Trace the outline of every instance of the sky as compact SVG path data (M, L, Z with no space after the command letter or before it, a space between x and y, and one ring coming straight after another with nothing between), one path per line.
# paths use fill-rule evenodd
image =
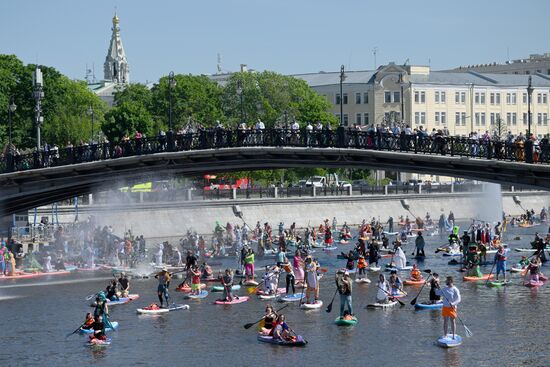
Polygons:
M349 70L372 70L374 66L373 49L377 49L376 66L393 61L401 65L408 59L410 64L429 65L435 70L448 69L463 65L506 61L510 59L528 58L529 54L550 52L549 30L546 26L550 7L549 0L424 0L373 1L369 0L155 0L0 0L0 53L16 55L26 63L36 63L53 66L72 79L84 79L86 68L94 66L96 78L103 79L103 66L111 34L112 18L116 8L120 21L122 39L130 67L130 77L133 82L153 82L172 71L185 74L215 74L217 69L217 53L221 55L223 71L237 71L242 63L255 70L270 70L285 74L292 74L339 70L341 63Z

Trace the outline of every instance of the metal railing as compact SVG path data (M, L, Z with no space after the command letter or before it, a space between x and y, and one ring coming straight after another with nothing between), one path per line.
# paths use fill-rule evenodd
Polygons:
M176 134L171 132L156 137L131 139L116 143L87 144L62 148L54 147L45 151L23 154L14 153L10 150L0 158L0 173L73 164L155 153L235 147L251 147L255 146L278 147L292 147L349 148L413 153L419 154L461 156L482 159L489 159L533 163L550 163L550 145L548 139L543 139L539 142L528 140L473 139L466 137L452 137L437 135L431 136L384 133L371 131L360 131L341 127L336 130L325 129L321 130L264 129L260 130L232 130L220 128L201 130L191 133Z

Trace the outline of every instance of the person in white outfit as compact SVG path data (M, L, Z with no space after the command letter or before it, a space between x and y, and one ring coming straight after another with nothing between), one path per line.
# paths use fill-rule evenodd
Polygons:
M406 265L406 257L401 247L401 241L400 243L399 241L395 243L395 248L394 259L395 267L399 269L403 269Z

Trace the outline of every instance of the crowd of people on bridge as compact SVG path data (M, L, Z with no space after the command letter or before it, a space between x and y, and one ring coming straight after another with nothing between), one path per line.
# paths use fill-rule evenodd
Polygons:
M75 146L70 142L61 147L56 144L45 143L39 152L35 151L29 154L22 153L14 146L6 146L2 154L3 171L9 171L45 167L168 151L179 151L195 149L266 145L275 146L349 147L353 148L410 151L438 154L453 154L484 158L534 162L547 161L550 157L550 142L547 134L539 139L533 134L529 137L522 133L515 135L509 131L505 134L475 131L466 136L452 136L446 126L428 131L422 126L415 127L405 124L380 124L365 126L359 125L337 128L328 123L316 122L308 122L301 125L295 120L284 123L279 123L273 128L266 128L265 123L259 119L255 124L240 123L236 129L225 126L218 121L212 128L195 123L187 125L175 131L159 130L157 136L147 137L140 130L123 136L116 142L109 142L104 136L101 142L93 141L89 143L82 141Z

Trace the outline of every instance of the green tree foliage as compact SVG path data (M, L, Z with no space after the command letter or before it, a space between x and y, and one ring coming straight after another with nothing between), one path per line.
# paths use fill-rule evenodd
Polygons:
M241 119L241 96L238 92L240 87L243 105L243 118L249 125L254 124L259 117L269 127L285 124L286 120L295 119L300 123L319 121L326 123L336 124L336 119L329 111L331 106L326 99L320 96L302 80L290 76L286 76L272 72L266 71L261 73L242 72L233 74L229 79L223 90L223 107L227 120L230 125L236 126Z
M102 128L104 133L110 141L118 141L125 135L131 136L137 131L143 133L147 136L155 135L155 119L151 113L152 93L144 84L131 84L125 88L117 91L114 96L114 102L115 106L106 113L104 122Z
M89 141L91 137L91 116L86 113L91 106L94 110L94 119L97 123L96 132L102 121L106 107L99 97L90 91L83 82L71 81L53 68L41 66L44 79L44 91L45 97L42 102L44 121L42 126L43 142L64 144L68 141L77 142L81 140ZM36 69L34 64L24 65L15 55L0 55L0 139L3 147L8 141L8 106L10 98L13 97L17 108L12 117L12 135L13 143L21 149L34 147L36 143L36 126L34 122L34 110L35 102L33 98L32 73Z

